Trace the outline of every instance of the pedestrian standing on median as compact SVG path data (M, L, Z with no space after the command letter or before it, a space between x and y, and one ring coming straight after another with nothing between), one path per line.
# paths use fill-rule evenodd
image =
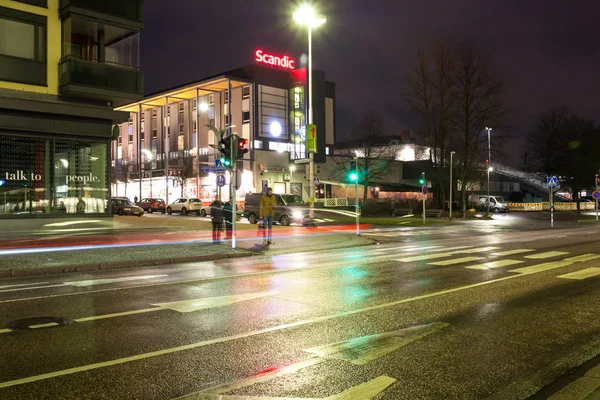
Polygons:
M229 201L224 204L223 209L225 226L226 234L226 239L232 239L233 216L232 211L232 203Z
M260 217L263 221L263 245L273 244L272 239L272 231L273 219L275 215L275 208L277 205L277 199L275 195L273 195L273 190L269 187L266 193L261 196L259 211Z
M213 244L217 244L221 242L221 235L223 220L223 205L218 197L217 197L210 206L211 213L212 227L212 236Z

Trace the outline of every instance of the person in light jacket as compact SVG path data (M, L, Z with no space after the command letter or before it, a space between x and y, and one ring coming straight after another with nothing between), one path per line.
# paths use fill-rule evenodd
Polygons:
M272 239L272 231L273 219L275 215L275 208L277 205L277 197L273 194L273 190L269 187L266 193L261 196L259 211L260 217L263 221L263 245L273 244Z

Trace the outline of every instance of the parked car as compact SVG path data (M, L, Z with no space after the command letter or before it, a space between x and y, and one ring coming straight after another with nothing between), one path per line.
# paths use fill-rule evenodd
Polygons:
M498 196L489 196L490 199L489 210L495 213L505 212L509 212L508 204L502 197ZM475 209L479 211L488 211L488 205L487 196L479 196L479 201L475 205Z
M152 213L156 211L162 212L164 214L166 211L166 204L164 200L160 198L144 198L135 204L143 208L147 213Z
M134 204L126 198L111 198L111 213L119 215L136 215L140 217L144 214L144 210L140 207Z
M304 219L308 219L308 206L299 195L283 194L282 195L274 194L277 198L277 206L275 212L274 222L279 222L281 225L288 226L292 223L303 223ZM242 214L250 223L255 224L259 218L259 212L261 193L247 193L245 199L244 210Z
M198 215L204 217L209 213L209 207L204 207L201 199L195 198L179 198L168 205L166 210L168 214L172 214L174 212L179 212L183 215L187 215L188 212L194 212Z

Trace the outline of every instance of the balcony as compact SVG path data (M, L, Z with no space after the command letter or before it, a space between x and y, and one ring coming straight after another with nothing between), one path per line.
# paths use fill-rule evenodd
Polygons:
M124 23L128 20L134 24L126 24L135 26L140 29L143 28L143 0L60 0L61 16L67 15L71 13L85 15L89 17L96 18L100 16L93 14L102 14L111 18L106 18L115 22Z
M70 55L62 58L59 67L59 76L60 92L63 96L83 98L98 101L110 102L112 107L117 107L143 98L143 74L137 69L108 62L98 62L80 59L74 56Z

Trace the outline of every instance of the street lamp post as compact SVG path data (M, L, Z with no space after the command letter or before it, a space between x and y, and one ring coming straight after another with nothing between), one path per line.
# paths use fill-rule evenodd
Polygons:
M308 124L313 124L313 110L312 85L313 81L312 76L312 29L321 25L327 21L324 17L316 15L312 6L305 4L299 8L293 17L296 22L307 26L308 34L308 98L309 102L308 117ZM309 193L310 201L309 216L312 220L314 216L314 201L315 195L314 172L314 153L309 151Z
M293 172L294 172L296 168L294 165L290 165L292 166L289 166L290 176L290 189L289 193L292 194L292 187L291 187L293 179Z
M450 187L449 196L449 218L451 221L452 217L452 209L453 203L452 205L453 187L453 180L452 175L453 171L453 156L455 153L455 151L451 151L450 154L450 176L449 189Z
M491 160L491 148L490 133L492 129L493 128L486 127L487 132L488 136L488 152L487 185L487 216L489 216L490 208L490 182Z
M153 155L152 152L147 149L142 149L141 152L145 157L145 163L151 163L153 159ZM152 168L150 171L150 193L148 197L152 197ZM141 184L140 185L140 202L142 198ZM144 176L146 175L146 171L144 168L143 173L144 171ZM141 177L140 175L140 183L141 181L142 175Z

